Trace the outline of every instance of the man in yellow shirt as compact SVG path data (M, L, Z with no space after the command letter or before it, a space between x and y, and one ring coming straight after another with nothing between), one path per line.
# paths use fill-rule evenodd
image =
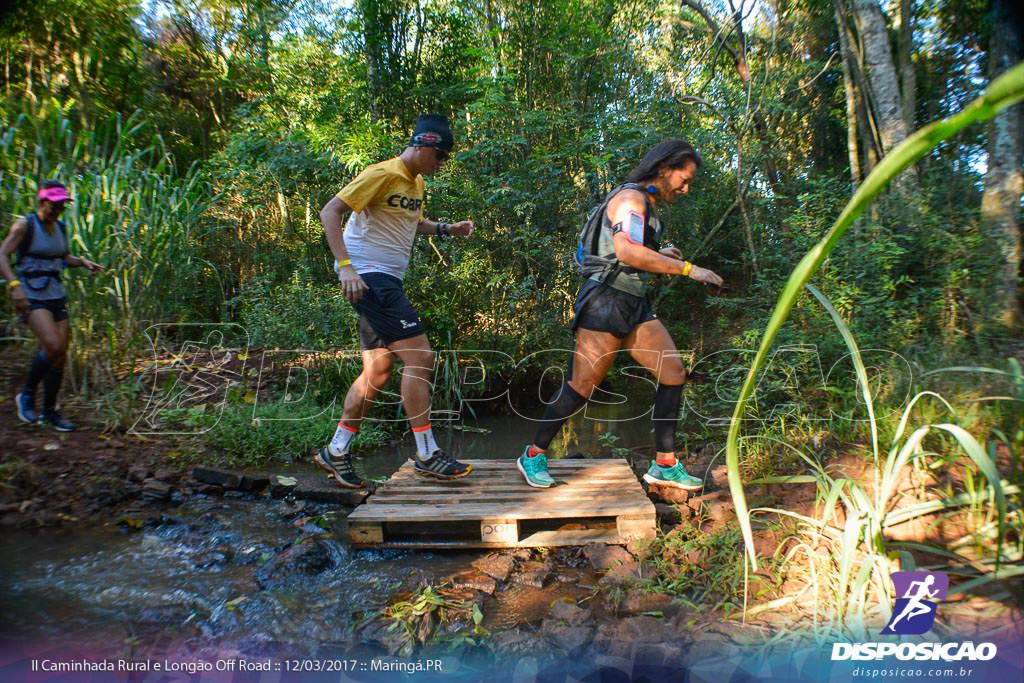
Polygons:
M421 474L443 479L456 479L468 475L472 468L449 457L435 442L429 420L431 383L434 355L418 315L403 291L403 280L416 234L469 237L475 229L471 220L449 223L432 221L423 215L424 176L437 172L451 153L454 140L446 118L438 115L420 115L409 144L400 156L369 166L325 205L320 215L344 294L359 313L363 371L347 392L342 419L331 442L319 451L314 460L344 487L358 488L364 485L352 467L350 445L375 396L389 379L395 356L402 361L401 397L416 441L415 470ZM342 231L342 216L351 212L346 228Z

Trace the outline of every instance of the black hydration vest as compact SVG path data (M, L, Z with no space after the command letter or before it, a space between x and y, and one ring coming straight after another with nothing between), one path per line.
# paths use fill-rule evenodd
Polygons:
M16 255L15 271L25 287L30 299L35 294L46 297L43 293L50 288L51 281L55 280L60 283L61 272L64 266L63 260L69 252L66 225L62 220L57 222L63 244L63 252L59 255L41 252L35 236L45 232L45 228L35 213L31 213L25 216L26 224L26 231L17 248Z
M615 255L612 230L606 229L606 211L611 199L623 190L628 189L639 191L645 199L643 245L656 251L660 250L661 223L645 187L636 183L626 183L613 189L600 204L590 212L579 236L577 250L574 258L579 275L587 279L597 279L604 284L610 286L620 274L636 275L644 272L621 263Z

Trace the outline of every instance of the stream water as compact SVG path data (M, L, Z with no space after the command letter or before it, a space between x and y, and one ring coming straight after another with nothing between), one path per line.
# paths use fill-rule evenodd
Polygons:
M231 647L247 653L281 649L303 653L336 646L346 651L359 641L352 629L362 615L380 608L403 583L436 582L467 567L483 552L429 552L349 549L342 533L326 533L295 520L331 511L327 505L298 512L270 499L195 496L166 511L160 523L129 533L115 526L6 532L0 540L0 592L3 616L0 635L5 641L65 641L87 649L124 651L146 647L165 651L193 651L203 647ZM482 432L446 430L441 437L459 458L512 458L528 439L520 419L494 418L468 422L468 426ZM609 447L597 438L610 430L623 438L618 445L650 442L650 420L619 423L576 417L568 427L558 450L608 455ZM518 587L509 587L487 624L494 628L508 628L538 618L559 595L583 595L587 590L563 579L544 589L536 601L517 598ZM313 559L325 565L313 571L273 570L274 561L301 536L316 534L322 555ZM360 458L365 476L392 474L412 452L411 439Z

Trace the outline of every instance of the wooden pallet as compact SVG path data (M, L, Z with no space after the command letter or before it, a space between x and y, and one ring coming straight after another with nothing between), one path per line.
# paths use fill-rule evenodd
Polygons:
M475 472L457 481L442 481L415 474L412 461L407 461L393 476L348 517L349 535L353 547L455 548L460 547L502 548L577 545L598 542L622 544L637 538L653 538L656 530L656 511L627 462L621 459L577 459L549 461L549 472L561 485L547 489L532 488L525 483L513 460L468 460Z

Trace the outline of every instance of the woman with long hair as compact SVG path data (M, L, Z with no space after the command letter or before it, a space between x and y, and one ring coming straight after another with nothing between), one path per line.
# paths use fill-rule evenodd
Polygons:
M685 276L702 283L721 286L724 280L712 271L687 262L677 247L660 247L663 228L657 212L660 204L670 204L689 192L689 187L703 160L691 144L681 140L666 140L653 147L628 177L628 182L610 192L592 217L593 237L585 229L578 260L587 279L578 294L572 327L577 337L570 378L552 395L534 439L517 460L517 466L531 487L546 488L555 484L547 469L547 448L566 420L584 407L596 386L604 379L618 351L624 349L657 379L652 416L655 426L656 458L643 478L648 482L690 490L702 487L702 481L688 474L676 458L673 440L686 373L671 337L645 297L650 274Z

